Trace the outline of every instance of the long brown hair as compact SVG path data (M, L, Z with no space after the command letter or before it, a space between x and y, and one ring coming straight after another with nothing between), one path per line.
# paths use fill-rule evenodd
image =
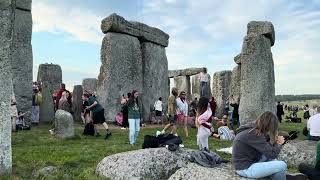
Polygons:
M253 131L254 129L257 135L262 135L266 136L268 135L270 136L270 140L271 142L275 142L277 134L278 134L278 120L277 116L273 113L269 111L267 111L263 113L256 119Z
M128 106L133 106L135 101L138 107L139 105L139 100L138 99L140 98L136 98L135 99L134 94L139 91L136 90L133 90L129 98L128 102Z

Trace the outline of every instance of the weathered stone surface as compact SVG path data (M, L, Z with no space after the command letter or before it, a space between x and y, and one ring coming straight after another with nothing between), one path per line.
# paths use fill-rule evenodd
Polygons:
M19 8L23 9L27 11L31 11L31 6L32 0L16 0L16 7Z
M11 121L10 112L11 96L13 89L11 67L11 50L13 41L14 13L14 2L11 0L2 0L0 3L0 28L1 26L0 35L0 70L0 93L1 97L0 102L0 175L10 173L12 168L12 160L11 137Z
M230 93L228 94L233 95L236 101L236 98L240 98L240 90L241 74L241 66L237 65L239 66L236 66L232 71L231 80L230 89Z
M82 84L83 91L84 90L88 90L92 92L96 92L97 90L97 79L95 78L85 78L87 79L83 79Z
M239 65L241 64L241 53L239 54L238 55L234 57L234 62Z
M130 22L126 20L122 17L114 13L115 14L112 14L108 17L102 20L101 29L103 33L114 32L128 34L135 37L139 38L140 41L144 42L146 41L151 42L167 47L168 43L169 35L165 33L159 29L137 22Z
M190 76L177 76L179 77L174 77L174 87L176 87L178 89L179 93L182 91L186 92L187 96L186 96L190 101L191 97L191 87Z
M191 76L196 75L203 71L204 67L202 68L190 68L178 70L169 70L168 73L168 77L171 78L179 76Z
M315 165L316 157L316 148L317 142L315 141L309 141L305 140L305 141L296 140L294 141L289 142L285 145L284 145L278 157L279 160L283 160L284 161L289 165L297 167L298 165L302 163L306 163L311 165Z
M244 180L248 179L246 178L241 177L236 174L234 169L232 168L230 163L226 164L222 164L214 168L209 168L198 165L194 163L189 163L187 166L180 169L175 172L169 179L170 180L187 180L185 179L192 180L240 180Z
M248 23L247 28L247 35L254 34L259 35L263 35L270 40L271 44L271 46L273 46L275 42L275 34L274 27L272 23L267 21L252 21Z
M19 10L20 9L15 9L15 17L13 35L12 54L11 65L12 69L13 85L15 96L16 94L17 108L18 110L24 112L31 111L32 105L31 103L32 99L32 87L33 73L32 75L33 67L33 59L31 42L32 28L32 19L31 12ZM28 122L32 119L29 113L24 117ZM18 5L21 0L20 1L16 1ZM31 1L29 1L30 5L31 7ZM27 6L27 2L23 2L26 4Z
M214 73L213 77L212 90L212 95L215 99L217 103L216 116L221 118L224 114L224 109L227 102L228 98L230 95L230 88L232 72L230 71L222 71Z
M98 87L97 91L98 99L101 104L105 109L105 116L107 121L113 121L115 116L121 109L120 100L123 94L127 94L133 90L138 90L141 94L143 85L142 60L141 49L139 40L135 37L123 34L115 33L107 33L103 40L102 44L101 53L101 60L102 64L100 69L100 73L98 79Z
M241 99L239 108L240 122L241 124L245 124L253 121L261 114L266 111L275 112L275 90L274 83L275 79L274 74L274 65L272 57L270 41L263 35L258 35L252 34L247 36L244 41L241 54L242 54L241 67Z
M51 64L40 64L38 70L38 74L37 81L41 81L42 83L42 103L40 107L40 121L43 122L51 122L54 118L54 107L53 100L52 96L54 93L59 87L62 82L62 71L60 66L59 65Z
M81 114L83 101L82 98L83 90L82 85L75 85L72 93L72 100L73 116L75 121L81 121Z
M71 114L68 112L60 109L56 111L55 116L55 125L54 136L58 138L69 138L74 136L74 127L73 118Z
M161 96L163 100L163 110L166 111L166 104L168 97L169 86L168 85L168 63L166 55L165 47L149 42L145 42L141 44L142 55L143 67L143 92L142 96L143 104L143 115L144 113L143 119L146 120L148 119L150 112L150 107L153 107L156 100Z
M107 157L102 160L98 165L96 169L96 174L102 176L108 177L112 179L118 180L129 179L167 179L177 170L182 167L186 166L189 162L187 157L191 151L187 149L179 149L173 153L165 148L155 148L153 149L144 149L133 151L116 154Z

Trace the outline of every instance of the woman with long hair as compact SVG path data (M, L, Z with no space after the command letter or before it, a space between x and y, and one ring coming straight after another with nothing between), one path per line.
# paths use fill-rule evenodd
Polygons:
M198 125L197 143L198 145L200 150L203 150L208 151L209 147L208 146L208 139L211 133L212 126L211 122L212 118L212 113L209 102L209 99L205 97L201 97L199 100L198 108L197 112L197 116L196 121Z
M71 109L70 104L68 99L69 95L70 94L66 91L64 91L64 93L63 91L60 99L58 103L58 109L60 109L71 113Z
M188 138L188 130L187 125L188 109L188 104L186 98L186 93L183 91L181 91L179 96L176 100L177 108L177 112L178 118L181 122L182 120L183 126L183 130L184 128L186 138Z
M135 90L132 92L128 102L128 112L129 130L129 140L131 145L135 145L137 140L138 134L140 130L140 125L141 109L139 101L139 92Z
M278 136L278 121L277 117L274 113L267 111L260 115L253 124L247 124L242 126L237 130L237 134L234 140L233 144L232 161L238 175L249 178L262 178L271 176L271 178L277 180L290 179L293 175L286 174L287 164L283 161L274 160L279 155L281 148L284 143L284 136Z

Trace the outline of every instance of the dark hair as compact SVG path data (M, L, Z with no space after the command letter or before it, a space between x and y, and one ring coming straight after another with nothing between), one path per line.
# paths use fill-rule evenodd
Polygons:
M161 98L160 96L158 100L162 101L162 96Z
M207 68L203 68L203 73L207 73Z
M128 94L127 92L127 96L129 99L131 95L130 91Z
M174 87L173 87L171 91L171 92L174 96L178 96L178 89Z
M128 106L132 106L134 103L135 101L138 106L139 106L139 101L137 97L135 100L134 94L139 91L135 90L133 90L128 101Z
M90 94L84 93L83 96L89 98L90 96Z
M209 99L205 97L201 97L199 100L197 112L199 116L200 115L206 111L208 107Z

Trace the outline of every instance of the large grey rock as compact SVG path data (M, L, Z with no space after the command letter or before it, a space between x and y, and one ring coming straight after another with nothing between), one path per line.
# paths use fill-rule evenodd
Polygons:
M224 109L227 103L230 91L230 87L231 81L232 72L230 71L222 71L214 73L213 77L212 90L212 95L215 99L217 103L216 116L218 117L222 117L224 114Z
M191 76L196 75L203 71L204 67L202 68L191 68L176 70L169 70L168 73L168 77L171 78L179 76Z
M185 166L189 163L187 157L191 151L186 149L180 149L174 152L169 151L165 148L157 148L153 149L144 149L133 151L116 154L108 156L101 161L97 166L96 171L95 171L97 175L108 177L112 179L118 180L133 179L168 179L174 172L180 168Z
M103 33L114 32L128 34L135 37L139 38L139 40L143 42L148 41L146 42L151 42L167 47L168 43L169 35L157 28L151 27L142 23L136 22L130 22L126 20L122 17L114 13L102 20L101 29Z
M72 93L72 100L73 116L75 121L81 121L81 116L83 100L82 99L83 90L82 85L75 85Z
M33 59L31 42L32 28L32 17L31 12L27 11L23 11L15 8L15 17L13 34L12 57L11 62L14 92L16 96L17 106L17 110L24 112L31 111L32 105L31 103L32 99L32 88L33 72L32 74L33 68ZM25 118L26 118L28 122L32 120L30 114L27 114ZM31 6L31 1L28 1L29 5ZM17 1L17 5L18 3L23 1L19 0L21 1ZM23 2L27 5L27 2Z
M16 7L19 8L20 8L26 11L31 11L31 6L32 0L16 0Z
M63 139L64 138L70 138L74 136L74 127L73 118L71 114L68 112L60 109L56 111L55 116L55 126L54 135L55 137Z
M51 122L54 118L54 105L52 95L59 89L60 85L62 82L62 71L60 66L59 65L51 64L40 64L38 70L38 74L37 81L43 82L42 83L42 103L40 106L40 121L43 122Z
M102 64L100 68L100 73L98 79L98 87L97 91L98 99L101 104L105 109L105 116L107 121L112 121L121 108L120 102L122 95L132 91L133 90L138 90L141 94L143 85L142 64L142 60L141 49L139 40L135 37L123 34L115 33L107 33L103 40L102 44L101 53L101 60Z
M261 114L266 111L270 111L275 113L275 90L274 83L275 79L274 74L274 65L272 57L271 49L271 45L270 41L266 37L262 35L251 34L245 37L242 49L241 70L241 99L239 109L240 120L240 124L245 124L253 121Z
M82 84L83 90L88 90L92 92L96 92L97 90L97 79L95 78L85 78L87 79L83 79Z
M270 40L271 44L271 46L273 46L275 42L275 34L274 27L272 23L267 21L252 21L248 23L247 28L247 35L255 34L256 35L263 35Z
M241 177L235 173L235 171L231 166L231 164L222 164L214 168L209 168L198 165L194 163L191 163L187 165L187 166L180 169L175 172L169 179L170 180L187 180L185 179L192 180L241 180L245 180L249 178L245 178Z
M165 47L149 42L145 42L141 44L142 55L143 67L143 92L142 96L143 104L143 115L144 113L143 119L146 120L148 119L150 112L150 107L153 107L156 100L161 96L163 100L163 111L166 111L166 107L167 103L169 87L168 84L168 63L166 55Z
M13 91L11 67L11 50L13 41L14 13L14 9L15 9L13 0L1 0L0 3L0 48L0 85L0 97L1 95L0 104L0 175L6 174L11 172L12 166L12 160L11 137L11 119L10 115L11 107L10 109L12 91Z
M229 94L236 98L240 98L240 89L241 73L241 66L239 65L237 66L232 70L231 81L230 88L230 92Z
M317 142L315 141L306 141L308 140L302 141L297 140L288 143L284 145L278 157L279 160L283 160L284 161L289 165L298 167L297 166L302 163L306 163L311 165L315 165L316 157L317 146Z
M191 87L190 76L176 76L178 77L174 77L174 87L176 87L178 89L179 93L182 91L186 92L187 96L186 96L190 101L191 97Z

